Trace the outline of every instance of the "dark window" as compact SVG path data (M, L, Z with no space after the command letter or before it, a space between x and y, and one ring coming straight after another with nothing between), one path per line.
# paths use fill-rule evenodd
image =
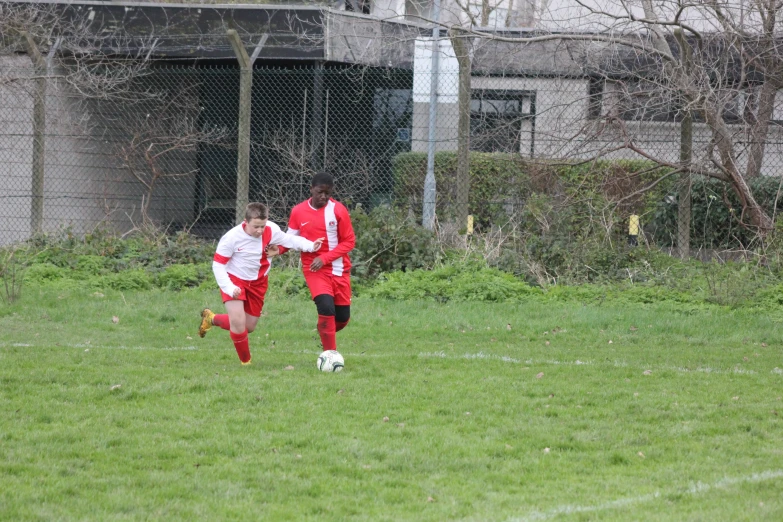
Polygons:
M486 152L520 152L520 137L524 128L531 126L535 108L535 93L527 91L476 89L472 91L471 110L471 149Z
M358 12L364 14L371 14L371 0L345 0L345 11Z
M632 80L611 82L611 89L605 89L603 98L605 101L611 92L612 102L603 104L602 110L612 112L624 120L639 121L674 121L677 115L677 105L671 96L672 92L659 86L655 82Z
M605 82L603 79L592 78L589 80L588 91L588 118L593 119L599 119L602 115L602 101Z
M631 121L645 121L678 122L684 117L683 109L687 105L676 91L662 86L654 82L642 80L605 81L600 79L591 79L588 88L588 117L594 119L608 116L612 116ZM752 85L731 90L713 91L723 105L723 120L729 124L754 123L758 109L758 88ZM691 116L694 122L705 122L704 113L697 107L691 107Z
M748 87L737 91L731 95L724 109L724 120L728 123L750 123L755 122L759 103L759 88Z

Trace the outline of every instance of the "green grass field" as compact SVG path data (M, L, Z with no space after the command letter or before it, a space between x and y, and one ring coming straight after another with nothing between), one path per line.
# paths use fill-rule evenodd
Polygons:
M261 327L251 336L252 366L241 367L226 332L214 329L202 340L195 333L202 306L220 307L216 291L118 293L30 288L18 304L0 306L0 520L194 520L457 521L608 520L783 520L783 331L780 317L714 308L685 312L659 305L531 303L507 304L414 302L356 299L351 325L337 336L347 369L338 375L316 371L315 307L304 299L270 295Z

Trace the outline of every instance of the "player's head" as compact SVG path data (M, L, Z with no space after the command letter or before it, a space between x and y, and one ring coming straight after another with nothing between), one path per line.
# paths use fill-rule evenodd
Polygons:
M247 205L245 213L245 231L250 235L259 239L263 234L268 218L268 208L262 203L254 202Z
M332 176L325 172L318 172L312 178L310 191L311 195L311 205L317 209L321 208L327 204L332 195L333 191L334 181Z

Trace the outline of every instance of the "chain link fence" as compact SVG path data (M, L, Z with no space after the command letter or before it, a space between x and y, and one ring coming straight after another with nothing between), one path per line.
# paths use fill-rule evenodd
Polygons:
M461 233L524 228L544 237L560 225L570 227L576 236L588 229L610 241L654 246L671 252L708 257L714 252L751 249L756 237L742 212L743 206L728 184L677 168L689 146L695 163L714 143L703 120L691 119L684 133L683 111L654 97L655 87L608 81L604 78L475 74L466 80L457 70L439 72L435 112L431 110L430 72L373 67L256 68L252 73L248 200L266 202L273 220L284 225L291 207L308 196L309 180L315 171L327 170L336 176L336 196L353 207L373 208L387 204L400 206L420 223L425 205L434 204L439 227ZM25 240L36 230L47 232L66 228L79 235L108 224L123 233L149 225L216 238L235 222L237 201L240 92L240 70L230 66L196 67L153 66L137 72L108 95L78 90L55 70L42 75L23 54L0 62L0 244ZM780 126L771 126L760 177L749 181L761 206L773 219L779 206L783 143ZM436 182L436 201L424 201L424 186L429 170ZM431 167L427 159L431 139L436 153Z

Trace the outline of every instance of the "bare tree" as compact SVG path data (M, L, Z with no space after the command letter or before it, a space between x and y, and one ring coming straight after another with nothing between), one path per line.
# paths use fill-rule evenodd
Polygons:
M122 97L126 92L128 81L141 75L148 69L149 63L146 59L154 46L154 36L131 37L123 33L122 29L109 30L104 27L93 27L93 21L89 14L53 3L24 3L2 2L0 6L0 57L13 55L19 52L31 52L30 44L34 44L39 52L47 59L47 70L44 74L40 69L4 68L0 83L21 85L38 78L42 74L50 81L60 81L84 96L97 98Z
M195 175L196 170L195 152L204 144L221 145L231 132L226 128L207 128L201 122L198 89L192 79L195 75L182 75L176 85L165 86L156 80L152 59L157 40L175 31L175 27L160 23L151 31L127 32L122 25L99 20L92 10L81 10L65 4L0 2L0 59L5 60L0 70L0 86L34 100L32 230L39 229L43 212L44 190L44 140L47 132L46 105L61 118L66 118L70 129L86 138L93 148L106 141L121 168L143 187L140 207L144 225L151 222L150 210L155 194L163 184ZM27 67L18 57L20 51L26 52L32 59ZM205 35L193 35L197 40Z
M696 6L677 0L654 5L650 0L643 0L641 11L625 3L617 3L614 10L606 10L579 0L575 0L574 9L582 9L579 20L600 31L577 34L546 32L527 38L517 38L469 29L473 37L524 44L552 40L567 42L584 42L582 57L586 73L603 76L608 88L603 94L603 106L601 116L582 128L582 139L611 144L597 154L617 154L617 143L635 155L675 169L683 169L723 181L736 193L742 206L740 216L742 224L764 235L773 229L772 219L759 204L748 183L749 179L760 174L773 113L776 93L783 85L783 59L776 21L783 4L772 0L727 2L707 1ZM705 126L708 138L688 165L668 157L649 143L648 137L635 132L629 121L680 121L686 113L692 115ZM615 133L615 140L606 139L611 132ZM685 36L677 39L677 30Z
M690 172L718 179L737 195L741 205L740 222L763 236L773 229L772 219L760 205L748 181L761 174L771 132L779 132L772 125L776 94L783 86L783 40L776 22L783 3L773 0L709 0L695 4L683 0L643 1L639 4L621 1L567 0L539 5L532 18L540 22L533 32L520 34L486 27L490 14L498 7L486 0L472 4L467 0L453 0L442 7L447 14L437 21L428 18L424 10L415 17L423 22L439 23L451 40L461 68L473 70L473 57L481 46L494 46L500 52L509 52L508 58L497 57L497 62L513 67L512 54L565 51L586 77L601 78L605 87L601 94L585 93L580 101L597 96L599 109L586 123L583 115L559 122L561 131L550 140L560 142L558 159L577 159L629 157L643 158L679 172ZM645 122L680 123L687 115L693 118L695 142L691 160L682 159L658 148L646 134ZM459 149L469 149L469 136L459 136ZM468 119L469 104L461 103L460 116ZM460 79L461 90L467 91L470 80ZM469 127L460 122L459 128L463 134ZM543 47L550 43L559 50Z
M113 123L115 131L120 133L121 139L117 142L114 152L121 162L121 167L131 174L144 188L140 209L144 224L151 224L150 208L156 189L168 181L178 181L194 175L198 172L194 158L200 146L207 145L229 145L228 141L236 136L226 127L209 126L201 121L200 114L203 109L200 105L196 85L187 85L179 85L172 89L136 88L146 93L147 99L124 105L120 115Z
M287 211L308 195L309 183L315 172L312 159L315 154L319 156L319 167L329 172L339 172L336 190L341 199L355 203L362 203L368 199L373 189L372 169L368 159L361 149L352 147L350 143L340 139L319 143L314 142L305 134L293 126L265 133L261 141L251 143L251 154L255 162L266 167L260 170L275 172L275 183L262 183L257 196L258 200L267 202L271 215L283 219L287 218Z
M697 30L675 18L659 22L650 2L644 2L645 24L650 27L650 43L658 52L659 60L655 60L646 73L627 75L631 81L642 82L657 72L661 78L653 84L655 95L648 98L667 98L659 107L658 113L668 112L673 119L681 119L687 112L705 123L710 136L698 155L702 161L680 167L723 181L735 192L742 206L740 222L764 235L773 228L772 219L759 204L747 181L760 175L777 92L783 84L783 58L780 51L780 37L775 28L775 21L782 4L772 1L738 3L733 6L711 1L705 3L700 11L704 22L716 22L714 31ZM648 148L640 147L629 139L629 148L662 164L666 163ZM687 38L672 38L675 28L683 31ZM639 61L635 52L634 61Z

